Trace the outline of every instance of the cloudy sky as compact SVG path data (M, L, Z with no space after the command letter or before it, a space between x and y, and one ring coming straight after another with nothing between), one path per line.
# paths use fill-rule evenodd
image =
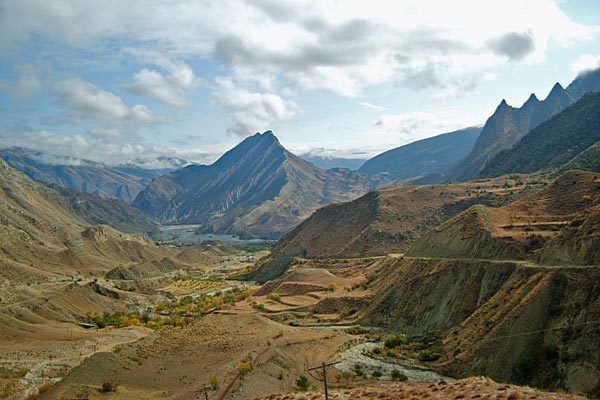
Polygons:
M112 163L174 155L199 162L211 162L221 153L255 131L273 130L285 146L296 152L363 158L415 140L464 127L482 124L503 98L519 107L533 91L543 99L557 80L565 86L581 71L600 65L600 4L597 0L407 1L332 1L286 2L279 0L216 1L200 0L129 1L65 0L0 0L0 146L21 145L63 155L72 155Z

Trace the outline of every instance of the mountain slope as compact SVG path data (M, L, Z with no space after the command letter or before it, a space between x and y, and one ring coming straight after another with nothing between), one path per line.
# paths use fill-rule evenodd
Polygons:
M533 93L521 108L510 107L503 99L494 113L486 122L473 148L466 158L457 164L445 177L445 181L468 180L477 176L484 167L487 161L502 150L510 148L526 134L543 122L571 105L581 98L587 92L600 92L600 69L579 76L565 89L557 82L545 100L539 101Z
M364 164L365 160L363 159L353 158L331 157L307 153L300 156L303 159L312 163L318 167L323 169L342 168L346 168L352 170L357 170Z
M594 173L574 170L567 172L558 178L543 191L530 197L521 199L499 208L491 208L480 205L474 206L447 221L415 242L406 255L420 257L438 257L460 259L502 259L506 260L525 259L535 260L556 265L587 264L595 265L600 261L600 230L597 224L600 202L600 181Z
M482 127L473 127L421 140L387 151L366 161L358 171L366 173L388 173L397 179L403 179L443 172L468 155L476 141L481 131Z
M112 167L99 163L86 160L77 160L80 165L67 165L51 164L43 161L47 154L23 148L11 148L9 149L0 149L0 156L12 167L24 173L33 179L52 184L56 184L62 187L96 195L107 198L115 198L130 203L141 190L156 176L168 172L168 170L155 170L132 167Z
M251 237L273 238L279 236L300 222L320 206L336 201L352 199L375 187L391 183L387 176L370 176L343 169L323 170L285 150L272 133L268 131L248 138L226 153L211 166L191 166L154 179L148 187L138 195L133 204L144 213L164 223L175 223L202 224L204 232L235 234Z
M526 135L513 147L499 153L490 160L480 174L482 176L498 176L508 173L526 173L548 168L558 167L568 162L589 147L600 140L600 93L593 93L585 96L575 104L543 123Z
M138 210L120 200L103 198L88 193L84 193L71 189L66 189L52 183L48 188L45 194L50 199L64 207L72 211L88 223L94 225L107 225L122 232L129 233L152 233L158 231L157 226Z
M254 280L262 281L279 276L289 267L293 257L321 258L326 257L353 257L378 256L393 253L403 253L419 238L448 219L475 204L483 204L497 207L520 197L535 193L541 189L541 184L536 182L538 177L521 176L518 186L516 180L501 178L492 180L442 185L428 185L413 187L402 187L376 190L350 202L334 204L321 208L294 229L285 235L273 246L270 256L260 261L250 277Z
M177 259L178 253L176 249L155 246L138 235L125 234L105 225L91 225L74 212L71 208L60 204L65 202L65 198L61 197L56 202L57 191L40 183L32 181L29 177L13 169L0 159L0 265L0 280L6 279L12 282L29 282L33 280L70 276L74 274L99 275L118 266L127 266L142 262L163 259L166 255Z

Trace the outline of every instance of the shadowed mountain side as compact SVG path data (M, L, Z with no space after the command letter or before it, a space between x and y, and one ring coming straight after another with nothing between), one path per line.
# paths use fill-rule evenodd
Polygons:
M533 93L521 108L510 107L503 99L494 113L486 122L473 148L467 157L456 165L444 178L446 181L467 180L475 178L484 167L487 161L502 150L508 149L518 142L525 135L540 124L573 104L588 92L600 92L600 69L580 75L565 89L557 82L547 97L541 102Z
M600 93L594 93L585 96L575 104L541 124L526 135L513 147L499 153L490 160L480 174L482 176L498 176L508 173L525 173L534 172L542 169L560 167L570 161L600 140Z
M590 394L597 393L600 360L598 324L594 324L600 311L600 292L597 288L600 271L597 266L570 268L529 266L522 263L492 260L463 260L384 257L369 268L370 280L367 286L376 292L371 298L361 320L361 324L383 326L392 331L441 339L439 350L443 355L438 362L427 363L436 370L451 376L484 375L503 382L519 382L548 389ZM525 374L519 366L527 358L534 361Z
M163 223L203 224L202 232L209 233L236 234L244 237L277 238L307 217L316 209L332 202L356 198L371 189L392 183L391 177L384 175L368 175L344 169L323 170L285 150L274 135L269 131L262 134L257 134L246 139L210 166L191 166L157 178L135 199L134 206L146 214Z
M402 179L445 172L456 163L468 155L481 131L482 127L472 127L421 140L387 151L366 161L358 171L368 173L388 173L396 179Z
M49 156L43 153L23 148L11 148L7 149L0 149L0 156L12 167L24 173L33 179L51 184L55 184L68 189L73 189L81 192L94 194L106 198L114 198L130 203L145 186L155 177L169 171L167 170L154 170L135 167L110 167L104 164L86 160L78 160L81 165L66 165L50 164L40 160Z
M92 194L79 192L72 189L65 189L55 184L49 185L46 196L62 206L71 210L89 224L96 225L107 225L122 232L129 233L153 233L158 231L157 226L138 210L130 206L121 200L104 198Z

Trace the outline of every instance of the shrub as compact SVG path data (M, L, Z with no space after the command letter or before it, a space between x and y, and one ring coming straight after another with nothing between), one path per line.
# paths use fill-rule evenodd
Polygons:
M379 378L383 376L383 373L381 371L377 370L373 372L372 376L376 378Z
M354 371L357 376L363 376L364 374L362 370L362 366L359 364L355 364L354 367Z
M392 348L408 344L409 340L407 336L401 333L397 333L397 334L390 336L385 340L384 344L386 348Z
M237 369L240 374L244 375L252 371L253 368L251 363L249 362L243 361L237 364Z
M407 379L405 375L400 371L397 369L395 369L391 371L391 376L392 380L397 381L403 381Z
M302 375L296 380L295 385L300 391L304 391L305 392L309 390L310 386L310 382L306 376L304 375Z
M219 383L217 378L215 375L211 375L209 378L209 383L212 390L217 390L219 387Z
M117 386L117 384L111 381L106 381L101 384L100 391L101 393L105 393L116 392Z
M441 356L439 353L435 353L429 350L423 350L419 353L419 357L418 357L420 361L434 361L438 360Z
M537 359L534 355L529 355L520 358L514 366L513 370L517 378L522 382L529 382L537 365Z
M328 286L328 291L332 292L336 290L337 289L337 285L334 283L330 283Z
M274 301L279 302L281 301L281 296L277 293L271 293L268 298Z

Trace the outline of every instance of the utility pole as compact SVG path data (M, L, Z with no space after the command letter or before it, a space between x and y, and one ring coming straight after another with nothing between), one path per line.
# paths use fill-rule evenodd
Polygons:
M197 393L198 399L202 390L204 392L204 396L205 400L209 400L208 394L209 388L206 384L203 384L203 387L197 391Z
M308 371L316 370L318 369L322 369L324 386L325 394L325 399L328 400L328 388L326 372L328 367L338 364L340 362L336 362L327 364L326 365L324 361L320 366L313 367L308 369Z

